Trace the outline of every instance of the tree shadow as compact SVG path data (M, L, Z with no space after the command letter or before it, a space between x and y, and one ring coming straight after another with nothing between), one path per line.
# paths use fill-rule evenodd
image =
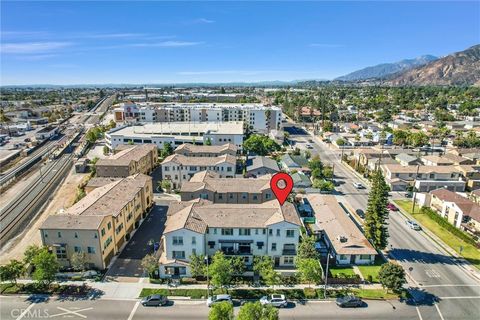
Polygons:
M437 254L433 253L401 248L393 248L388 253L398 261L403 262L416 262L430 264L440 264L453 265L466 264L467 262L462 258L459 259L451 256L441 254ZM480 260L476 259L470 259L470 263L476 264L480 263Z
M410 295L407 299L403 300L407 305L420 306L432 306L436 303L439 303L441 299L437 296L427 291L423 288L421 288L413 287L408 290Z

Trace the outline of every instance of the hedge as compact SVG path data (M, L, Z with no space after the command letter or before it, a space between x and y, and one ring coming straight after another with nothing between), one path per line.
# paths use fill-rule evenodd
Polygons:
M457 228L455 226L448 222L448 220L442 217L431 209L429 208L423 207L420 212L427 215L427 216L449 232L466 242L475 246L477 245L475 240L464 232Z

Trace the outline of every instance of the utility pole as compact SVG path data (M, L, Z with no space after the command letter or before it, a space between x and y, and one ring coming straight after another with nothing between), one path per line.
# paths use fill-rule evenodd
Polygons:
M416 183L418 175L420 165L417 165L417 169L416 171L414 183L413 190L414 191L413 196L412 213L413 214L414 214L416 201L416 191L417 193L416 187Z

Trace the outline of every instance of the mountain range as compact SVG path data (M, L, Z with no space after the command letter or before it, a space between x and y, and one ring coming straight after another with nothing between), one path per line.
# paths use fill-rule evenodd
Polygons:
M355 81L373 79L381 79L391 75L417 67L425 65L429 63L438 59L437 57L430 55L425 55L412 59L405 59L397 62L391 63L385 63L372 66L361 69L335 79L341 81Z

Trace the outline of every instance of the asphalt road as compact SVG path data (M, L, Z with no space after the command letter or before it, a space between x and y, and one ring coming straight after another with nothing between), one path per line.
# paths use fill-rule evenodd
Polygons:
M414 295L420 300L418 310L423 319L438 319L442 320L455 319L480 319L480 282L461 267L460 263L453 257L449 255L435 243L423 231L414 231L406 226L406 218L398 212L392 212L389 219L390 249L391 257L399 261L419 289L413 291ZM347 202L354 210L359 209L366 210L368 199L368 189L358 190L353 186L353 182L360 182L366 185L344 164L340 164L340 151L332 151L326 143L315 141L313 153L318 153L323 161L335 165L335 179L343 183L337 188L339 202ZM311 136L293 136L295 140L306 141Z
M59 319L107 319L116 320L125 319L129 320L144 319L173 319L177 320L190 319L207 319L209 310L204 302L184 301L174 301L170 306L160 307L144 307L134 300L108 300L104 299L92 300L65 300L54 298L45 301L15 297L2 297L0 312L1 320L42 319L54 318ZM364 308L352 309L344 309L337 307L333 301L324 302L309 302L304 305L292 303L290 307L279 310L280 319L370 319L419 319L415 307L398 302L374 301L367 301L368 306ZM235 307L235 313L238 313L239 307Z

